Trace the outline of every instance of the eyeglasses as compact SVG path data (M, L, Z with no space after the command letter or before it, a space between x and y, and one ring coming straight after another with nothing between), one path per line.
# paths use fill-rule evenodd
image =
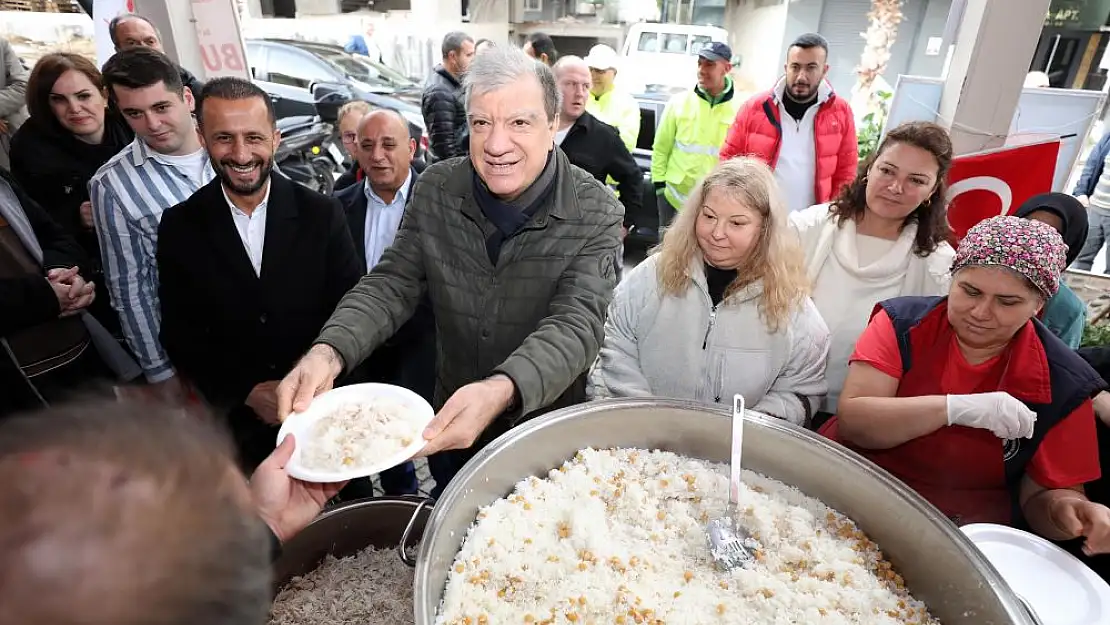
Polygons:
M357 134L354 132L345 132L341 134L341 141L346 144L352 144L356 142L357 138Z

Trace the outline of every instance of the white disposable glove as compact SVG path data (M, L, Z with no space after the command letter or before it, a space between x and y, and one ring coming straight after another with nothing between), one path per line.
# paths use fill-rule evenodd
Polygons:
M960 425L968 427L987 429L1000 439L1032 438L1036 416L1035 412L1006 392L989 392L987 393L960 395L947 395L947 415L949 425Z

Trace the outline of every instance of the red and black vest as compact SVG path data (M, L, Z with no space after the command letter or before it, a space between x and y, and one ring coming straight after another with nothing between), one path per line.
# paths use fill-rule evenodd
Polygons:
M1037 320L1033 319L1018 333L1029 332L1006 356L1006 368L1047 364L1047 376L1037 376L1034 383L1042 388L1029 390L1027 397L1040 397L1046 401L1034 402L1014 391L1010 392L1038 415L1032 438L1006 442L1000 452L1005 483L1010 496L1012 522L1021 521L1017 499L1022 478L1047 432L1104 387L1104 382L1088 364ZM945 338L951 331L947 316L946 297L913 297L894 298L877 304L872 314L884 309L892 321L898 343L903 373L897 396L908 397L941 394L940 384L950 351L950 341ZM992 440L994 436L987 430L948 427L888 450L860 450L863 454L913 486L915 479L937 485L949 479L953 489L961 489L973 496L976 488L987 488L985 484L975 483L976 477L991 476L990 458L968 458L960 453L969 441L976 441L972 448L983 449L983 439ZM945 466L948 477L925 474L925 467ZM986 471L960 471L961 466L987 467ZM1038 349L1029 347L1031 341L1043 349L1043 360ZM1026 353L1017 353L1023 342ZM1008 389L976 389L982 392Z

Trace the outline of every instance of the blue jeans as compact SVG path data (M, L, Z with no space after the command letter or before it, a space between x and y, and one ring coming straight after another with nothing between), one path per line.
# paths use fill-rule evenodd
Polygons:
M1086 241L1078 257L1072 266L1077 269L1087 271L1091 270L1096 256L1110 237L1110 213L1104 212L1100 209L1092 207L1088 209L1089 231ZM1110 273L1110 250L1107 250L1107 267L1103 273Z

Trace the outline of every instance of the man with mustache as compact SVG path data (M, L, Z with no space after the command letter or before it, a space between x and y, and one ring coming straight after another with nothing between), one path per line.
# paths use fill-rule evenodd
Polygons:
M398 112L387 108L367 112L355 125L356 138L350 149L366 179L337 192L335 196L342 203L363 273L374 268L386 249L392 244L412 195L412 189L419 174L413 163L416 145L409 133L407 120ZM435 327L430 308L425 299L411 319L380 347L354 377L361 381L397 384L418 393L430 402L434 391ZM379 477L385 495L417 495L418 483L413 463L408 462L382 472ZM355 481L344 495L353 495L365 482ZM439 468L436 460L429 462L433 477Z
M854 179L858 162L858 144L853 114L848 100L837 96L825 78L828 71L828 42L820 35L812 33L799 36L788 49L785 73L772 90L757 95L748 100L737 114L719 154L722 161L740 155L763 159L773 170L792 212L835 199L841 189Z
M162 321L160 339L173 365L216 412L226 414L244 470L251 471L274 449L278 423L276 389L278 382L313 341L343 295L357 282L362 272L340 203L272 173L274 152L280 140L271 99L258 87L243 79L223 77L211 80L202 91L203 113L199 121L203 143L217 177L182 203L167 209L162 216L157 253Z

